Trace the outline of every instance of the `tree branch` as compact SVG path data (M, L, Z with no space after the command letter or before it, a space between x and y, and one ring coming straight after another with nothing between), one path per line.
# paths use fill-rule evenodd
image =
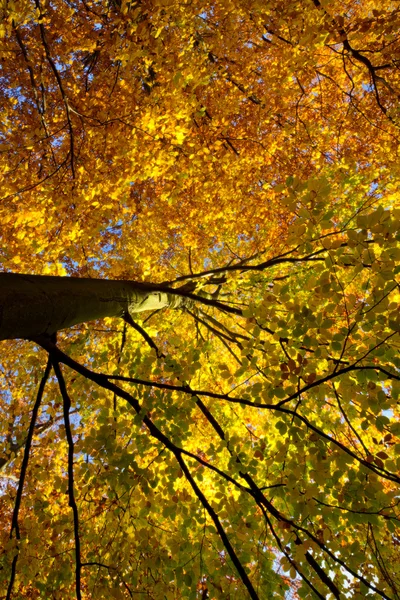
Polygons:
M21 539L18 519L22 498L23 489L29 460L29 455L33 437L36 422L46 383L50 374L52 363L50 358L49 358L43 375L39 387L35 403L33 409L30 424L26 441L16 496L12 520L10 536L12 540L14 531L17 540ZM6 600L10 600L15 579L17 562L19 553L17 545L17 550L12 562L11 573L10 579L7 591Z
M71 401L66 388L65 382L57 359L52 352L50 355L55 373L58 381L60 390L63 400L63 408L65 428L68 447L68 489L69 505L72 509L73 513L75 548L75 587L77 600L81 600L81 568L82 568L80 547L81 547L79 531L79 515L74 493L74 473L73 469L74 455L74 443L71 428L69 414L71 406Z

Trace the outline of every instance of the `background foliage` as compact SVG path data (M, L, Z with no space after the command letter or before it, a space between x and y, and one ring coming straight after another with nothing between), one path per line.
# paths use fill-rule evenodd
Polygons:
M395 2L239 0L211 2L90 0L2 0L0 84L4 117L0 126L1 199L0 203L2 271L150 281L183 290L193 301L184 311L164 310L129 323L108 319L59 332L57 340L1 342L1 528L0 577L2 598L222 598L314 598L400 598L399 525L400 438L399 411L399 128L399 10Z

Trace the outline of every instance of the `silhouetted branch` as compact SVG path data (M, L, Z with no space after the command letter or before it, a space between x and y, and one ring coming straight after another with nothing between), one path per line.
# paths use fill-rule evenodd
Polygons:
M30 424L26 441L17 490L12 519L10 538L12 540L14 531L17 540L21 539L18 519L21 503L23 490L29 459L29 455L35 428L35 426L46 383L50 374L52 363L51 359L49 358L43 375L39 387L32 413ZM10 579L7 591L6 600L10 600L15 579L18 556L18 546L12 562L11 573Z
M79 515L74 493L74 473L73 469L74 457L74 443L71 428L69 414L71 406L70 398L68 394L63 376L58 362L53 353L50 354L55 373L58 381L60 390L63 400L63 408L65 428L68 447L68 489L69 505L72 509L73 513L74 527L75 551L75 582L76 596L77 600L81 600L81 562L79 526Z

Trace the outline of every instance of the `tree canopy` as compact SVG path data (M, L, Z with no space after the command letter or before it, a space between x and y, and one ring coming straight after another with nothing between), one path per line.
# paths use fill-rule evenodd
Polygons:
M0 82L3 118L0 127L0 165L2 176L0 212L0 590L0 598L205 600L291 598L400 598L400 355L400 222L399 183L400 11L396 3L367 0L220 0L212 2L161 0L3 0L1 8Z

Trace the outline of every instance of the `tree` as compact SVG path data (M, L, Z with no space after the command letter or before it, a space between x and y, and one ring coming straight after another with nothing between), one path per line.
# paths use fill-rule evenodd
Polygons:
M1 588L4 598L128 598L138 594L152 598L283 598L289 589L294 598L399 598L400 365L399 336L400 209L398 176L399 10L390 6L377 10L371 2L223 2L206 3L39 2L3 5L2 88L7 114L0 130L2 167L0 309L1 369Z

